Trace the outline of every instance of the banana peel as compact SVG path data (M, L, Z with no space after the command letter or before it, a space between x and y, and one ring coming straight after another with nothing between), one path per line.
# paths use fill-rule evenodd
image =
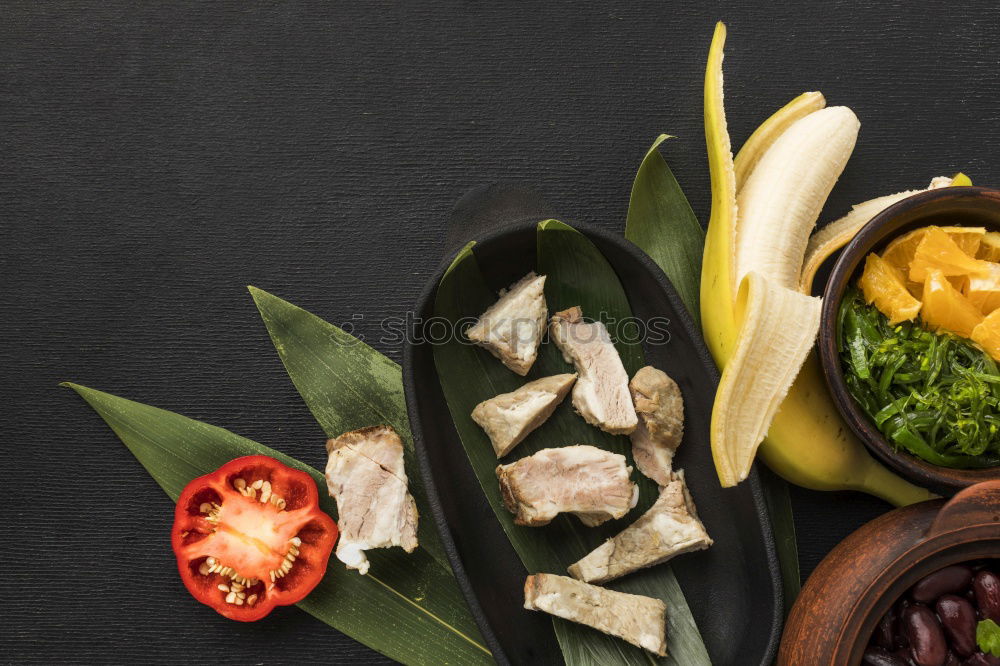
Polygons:
M755 272L749 272L742 282L735 306L740 329L734 354L724 369L715 400L715 405L725 405L723 409L713 409L711 427L713 459L722 485L728 487L743 481L749 472L758 447L806 357L813 347L820 320L821 300L781 286ZM757 358L772 366L773 372L761 372ZM787 325L790 321L800 325Z
M898 477L876 462L843 422L828 393L814 350L808 356L786 397L782 401L758 452L770 468L789 481L815 490L856 490L872 494L900 506L932 498L933 494ZM722 66L726 27L720 22L716 27L708 59L705 82L705 125L712 190L712 209L705 245L701 286L701 308L703 329L706 342L718 365L724 370L736 350L740 323L736 306L736 285L734 279L737 181L724 110ZM787 127L802 113L801 104L794 101L769 118L772 127ZM761 154L780 132L767 131L749 149Z
M716 27L709 54L704 87L704 115L712 198L710 218L706 234L700 290L700 305L704 338L709 349L721 369L734 351L738 331L734 303L736 292L734 273L735 265L736 182L732 151L724 109L722 65L726 26L720 21Z
M807 247L801 273L799 289L804 294L810 294L816 273L825 260L848 243L873 217L890 206L914 194L932 189L954 186L967 186L973 184L967 175L961 172L952 177L935 177L926 188L918 190L909 190L876 198L853 206L851 211L843 217L824 226L810 237Z
M741 148L734 161L736 188L738 193L762 155L775 140L796 121L817 110L825 108L826 100L821 92L814 91L803 93L791 101L777 113L771 116L754 131Z

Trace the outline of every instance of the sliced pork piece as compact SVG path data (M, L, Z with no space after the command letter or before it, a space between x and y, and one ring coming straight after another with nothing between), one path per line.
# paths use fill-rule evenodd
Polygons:
M490 438L498 458L507 454L532 431L544 423L566 396L578 376L573 373L547 377L527 383L513 392L501 394L478 404L472 412L472 417L486 432Z
M678 386L666 373L651 366L646 366L638 371L629 384L638 419L638 425L631 435L633 457L639 471L662 487L671 482L673 455L681 442L683 435L684 409L683 398Z
M559 575L541 573L528 576L525 582L525 609L544 612L591 627L609 635L615 636L660 656L666 656L666 606L662 600L609 590Z
M713 543L697 515L695 506L684 481L683 474L679 471L669 483L662 488L658 499L650 509L633 524L616 536L610 539L579 561L569 567L569 572L573 577L587 582L602 583L663 562L683 553L706 549Z
M418 514L414 500L408 491L408 479L404 468L402 440L390 426L375 426L345 433L327 442L326 446L329 456L325 472L329 493L337 500L339 536L336 556L350 568L366 574L370 566L364 551L376 548L398 546L411 553L418 545L417 534Z
M555 314L550 321L549 334L567 361L574 365L579 375L577 382L573 389L572 398L574 407L587 422L613 434L630 434L638 424L628 387L628 376L603 322L584 322L580 307L574 307Z
M545 449L511 464L498 466L496 470L506 507L515 515L515 524L530 526L546 525L559 513L574 513L586 526L596 526L611 519L623 517L637 502L639 488L628 479L632 468L627 466L625 457L588 445L576 445L558 448Z
M500 299L486 311L466 333L469 339L488 350L510 369L521 376L526 375L535 361L544 330L547 310L544 294L545 277L531 272L502 293Z

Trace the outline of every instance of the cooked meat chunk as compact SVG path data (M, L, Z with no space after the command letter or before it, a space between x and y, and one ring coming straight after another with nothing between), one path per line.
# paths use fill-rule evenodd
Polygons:
M490 438L498 458L507 454L532 431L544 423L566 396L578 375L570 373L547 377L527 383L513 392L501 394L478 404L472 412L472 417L485 431Z
M662 488L658 499L650 509L633 524L568 568L573 577L587 582L602 583L666 561L680 554L707 548L713 543L697 515L695 506L686 486L682 472L677 472L672 480Z
M544 330L547 311L544 293L545 276L539 276L531 272L502 293L500 299L487 310L466 333L469 339L488 350L510 369L521 376L526 375L535 361Z
M633 457L639 471L662 487L671 481L673 455L683 439L684 408L682 395L678 386L666 373L651 366L646 366L636 373L629 385L639 423L631 435Z
M414 500L408 491L408 479L404 468L402 440L390 426L375 426L345 433L327 442L326 446L329 457L325 472L329 493L337 500L339 536L336 556L350 568L366 574L370 566L364 551L375 548L399 546L411 553L418 545L417 534L418 514Z
M666 606L662 600L609 590L559 575L541 573L528 576L525 582L525 609L543 611L561 618L589 626L602 632L617 637L660 656L666 656Z
M625 457L588 445L576 445L558 448L545 449L511 464L498 466L496 470L505 504L515 516L515 524L530 526L546 525L559 513L574 513L586 526L596 526L610 519L623 517L635 505L638 497L638 487L629 480L631 467L627 467Z
M628 375L603 323L584 321L580 307L574 307L555 314L550 321L549 334L567 361L574 364L579 376L572 393L572 400L575 408L587 422L613 434L629 434L636 428L637 420L628 387Z

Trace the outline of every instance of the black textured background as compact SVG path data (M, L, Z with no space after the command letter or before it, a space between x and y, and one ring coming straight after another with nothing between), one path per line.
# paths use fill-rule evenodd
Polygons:
M228 622L192 601L180 585L167 541L172 504L94 413L57 381L69 379L210 421L321 466L323 436L284 373L243 285L256 284L338 323L352 322L377 347L398 361L401 349L377 342L378 319L406 311L442 254L445 222L452 203L471 186L498 180L533 185L565 216L620 230L633 173L650 142L660 131L677 135L665 151L701 220L707 217L709 198L701 116L701 77L714 20L725 19L731 28L726 64L727 108L736 146L765 116L800 91L820 88L832 103L851 105L863 122L858 147L824 214L825 221L874 196L926 184L930 177L963 169L979 184L1000 184L994 151L1000 134L1000 20L994 1L765 3L672 2L495 4L482 2L398 3L8 2L0 4L0 393L4 466L0 656L3 662L382 663L382 658L291 607L251 626ZM888 507L866 496L794 491L803 570L807 573L840 538Z

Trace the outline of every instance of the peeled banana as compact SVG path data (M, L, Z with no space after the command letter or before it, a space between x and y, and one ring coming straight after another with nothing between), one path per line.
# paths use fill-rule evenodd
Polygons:
M737 243L735 276L737 283L749 272L756 271L784 288L797 289L807 243L826 199L843 170L854 148L860 124L854 113L847 107L839 106L815 111L792 123L764 152L737 195Z
M827 392L812 345L818 323L818 301L797 292L810 229L853 147L858 121L846 108L824 109L821 95L800 96L769 119L737 160L743 166L737 206L737 181L723 107L722 64L726 28L718 23L710 50L705 82L705 118L712 191L712 211L706 238L701 287L702 324L707 344L724 373L713 412L713 452L722 485L732 485L746 476L757 440L765 437L759 452L771 468L790 481L816 490L853 489L872 493L899 505L930 498L931 494L900 479L874 461L841 420ZM826 146L809 135L816 130L826 137ZM776 344L769 336L780 331L785 341ZM768 351L782 358L771 364Z

